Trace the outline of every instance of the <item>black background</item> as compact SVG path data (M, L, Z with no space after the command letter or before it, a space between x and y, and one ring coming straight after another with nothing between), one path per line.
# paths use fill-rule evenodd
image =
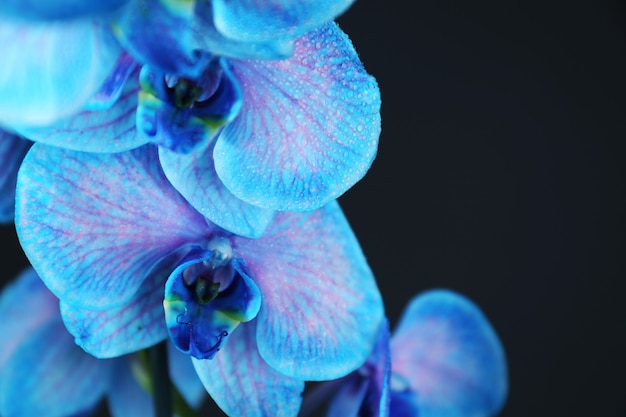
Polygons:
M510 393L501 417L554 416L626 416L626 315L623 304L625 229L624 145L626 113L626 8L622 3L605 1L389 1L359 0L337 20L353 41L367 70L377 77L382 93L383 130L378 156L366 177L339 199L377 277L393 327L411 296L432 287L447 287L468 296L482 308L500 336L509 359ZM13 277L26 263L11 226L2 228L6 277Z

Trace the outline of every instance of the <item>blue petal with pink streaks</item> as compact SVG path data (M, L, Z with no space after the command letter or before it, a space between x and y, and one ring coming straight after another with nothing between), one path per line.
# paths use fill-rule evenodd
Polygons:
M123 306L131 300L156 263L186 243L197 241L210 230L207 223L168 182L159 166L156 148L149 145L130 151L111 154L86 153L62 149L38 143L31 148L24 161L18 177L16 204L16 229L24 251L47 286L64 302L87 309L100 310Z
M304 388L304 381L291 378L277 371L268 365L258 353L256 338L256 320L239 325L231 335L228 342L228 346L211 360L205 360L193 359L193 364L200 379L208 392L222 410L229 416L261 417L270 416L296 416L301 402L301 394Z
M255 240L233 236L233 245L245 260L249 274L260 288L263 298L257 321L257 341L261 357L273 368L293 378L303 380L321 380L338 378L358 368L365 360L373 348L383 316L383 308L381 296L361 248L338 203L332 202L317 211L280 213L262 237Z
M261 208L247 203L234 196L223 184L216 173L212 154L214 142L209 142L202 147L189 154L183 154L171 151L163 147L159 147L159 157L165 174L174 186L189 202L192 206L208 219L219 226L235 234L253 238L260 237L271 222L274 217L275 211Z
M233 61L233 72L241 84L244 96L242 108L237 118L223 129L215 145L214 155L216 172L227 188L237 197L251 204L268 209L291 211L313 210L340 196L364 176L375 158L380 131L380 93L375 79L365 71L349 39L336 24L331 23L296 40L294 57L280 61Z

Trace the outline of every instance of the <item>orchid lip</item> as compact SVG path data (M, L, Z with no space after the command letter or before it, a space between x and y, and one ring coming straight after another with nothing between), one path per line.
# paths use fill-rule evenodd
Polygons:
M147 65L143 66L139 75L141 88L137 110L137 128L149 141L178 153L190 153L216 136L226 124L230 123L239 112L242 102L242 93L238 82L231 72L229 64L224 57L212 57L203 72L196 78L187 78L165 73Z
M245 271L245 264L242 260L232 258L232 249L227 239L218 238L211 241L208 246L214 249L205 249L198 246L192 247L187 255L179 263L166 282L164 304L167 328L174 345L181 351L199 359L212 359L226 341L228 337L239 324L254 319L260 308L260 292L253 280L248 277Z

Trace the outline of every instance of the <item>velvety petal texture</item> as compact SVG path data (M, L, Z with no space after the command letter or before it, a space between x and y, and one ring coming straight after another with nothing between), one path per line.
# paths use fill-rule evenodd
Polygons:
M448 290L432 290L420 294L411 301L401 319L391 339L392 372L406 381L410 390L416 393L420 417L457 417L474 416L481 417L495 416L503 406L508 391L508 380L505 354L497 334L480 309L467 298ZM392 416L394 404L392 399L391 410Z
M293 39L316 27L332 20L347 9L352 4L353 0L244 0L237 1L218 0L213 0L214 19L216 28L228 38L251 42L256 41L265 41L275 39Z
M186 243L197 241L207 233L208 226L204 218L191 208L167 181L159 166L156 148L148 145L132 151L112 154L84 153L57 148L38 143L33 146L27 155L18 176L16 203L16 229L24 251L46 285L67 304L93 310L114 308L126 304L140 287L156 262Z
M193 359L193 363L199 377L209 393L221 409L230 417L271 417L275 416L288 417L297 415L301 401L301 394L304 388L304 381L293 379L277 371L268 365L259 354L256 344L256 328L255 321L238 326L229 339L227 348L222 350L213 360L205 360Z
M8 223L12 222L14 218L15 200L15 193L18 169L25 155L32 144L32 142L16 134L14 134L0 128L0 223Z
M88 152L119 152L136 148L149 142L148 139L138 134L136 127L136 115L139 87L138 76L139 70L137 66L127 67L128 63L123 63L124 67L119 77L124 77L123 86L111 107L106 109L101 109L102 103L90 102L95 110L83 110L76 114L61 119L53 124L43 127L26 127L18 129L20 133L34 141L74 150ZM131 74L125 74L125 70L131 70ZM109 92L105 95L113 94Z
M103 19L83 19L43 22L25 22L2 19L0 23L0 44L2 45L3 63L0 67L0 122L14 127L46 125L79 111L92 95L98 91L111 72L122 49L110 31L107 21Z
M335 23L330 23L296 40L294 56L283 61L233 61L233 70L244 91L243 106L238 117L222 131L215 146L214 155L216 172L227 188L237 197L251 204L268 209L291 211L312 210L340 196L365 175L376 155L380 130L380 93L375 79L365 71L350 40Z
M307 380L334 379L345 375L360 366L372 350L383 315L382 300L373 276L355 236L338 204L333 202L313 212L280 213L265 234L259 239L232 238L234 251L245 259L249 273L261 290L263 300L257 321L257 340L261 357L277 370L296 379Z
M238 235L254 238L260 237L274 218L275 211L261 208L247 203L234 196L223 184L217 175L212 155L214 142L208 142L202 147L189 154L181 154L162 147L159 148L159 157L164 171L168 179L196 210L215 224Z

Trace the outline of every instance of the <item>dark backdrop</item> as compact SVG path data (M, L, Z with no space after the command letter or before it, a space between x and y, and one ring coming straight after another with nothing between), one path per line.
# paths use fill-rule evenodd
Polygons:
M623 179L626 49L626 9L621 3L595 0L551 1L390 1L358 0L338 21L353 41L368 71L377 77L382 91L383 130L377 159L367 176L340 199L379 281L391 322L394 326L406 302L418 292L435 287L447 287L465 294L483 308L501 337L509 359L510 395L501 417L554 416L626 416L626 341L623 333L626 323L623 307L625 186ZM26 263L11 227L2 228L6 277L13 277Z

